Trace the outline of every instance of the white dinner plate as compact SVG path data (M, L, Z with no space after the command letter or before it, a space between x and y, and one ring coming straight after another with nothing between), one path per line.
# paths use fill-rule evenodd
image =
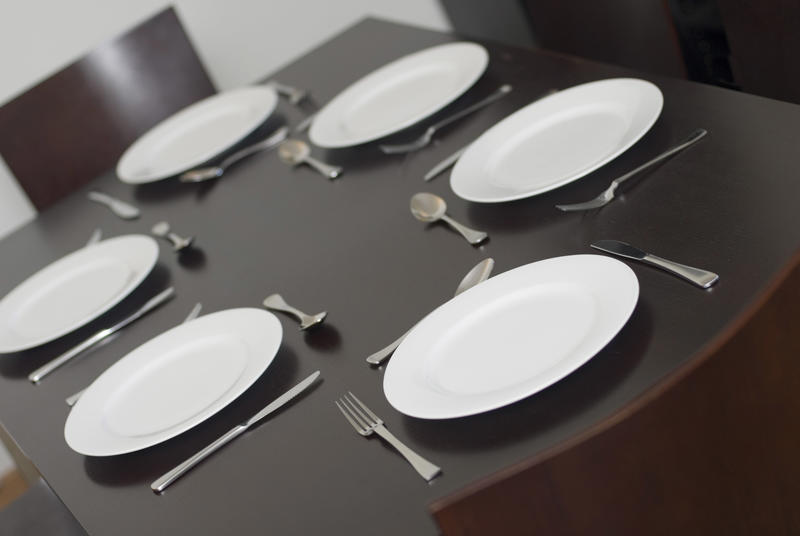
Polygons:
M534 394L568 375L595 355L611 340L628 320L637 302L639 290L638 280L631 269L620 261L600 255L576 255L549 259L522 266L499 275L465 292L438 308L417 325L394 353L385 373L384 392L392 407L409 416L430 419L456 418L484 412L507 405Z
M597 81L569 88L529 104L493 126L473 142L457 162L450 178L451 189L461 198L476 202L504 202L533 196L556 188L580 178L597 169L627 150L649 130L660 114L663 104L662 92L653 84L644 80L623 78Z
M112 456L140 450L167 440L195 426L231 403L260 377L274 359L282 340L282 326L273 314L262 309L238 308L210 314L173 328L140 346L120 359L95 380L80 397L67 418L64 434L67 444L78 453L91 456Z
M320 110L310 127L309 136L311 142L320 147L331 148L349 147L375 140L406 128L429 116L453 101L471 87L486 69L489 56L485 48L475 43L457 42L433 47L402 57L368 74L345 89Z
M192 104L160 122L134 142L121 157L117 166L117 176L124 182L132 184L147 183L167 178L200 165L236 144L253 131L267 119L275 109L278 99L275 89L267 86L255 86L235 89L217 94Z
M158 257L158 246L154 239L143 235L127 235L105 240L69 254L45 267L18 285L0 301L0 354L29 349L54 340L93 320L121 301L137 287L151 271Z

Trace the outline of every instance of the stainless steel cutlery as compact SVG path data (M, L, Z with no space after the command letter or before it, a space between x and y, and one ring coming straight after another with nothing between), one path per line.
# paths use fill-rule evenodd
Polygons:
M615 193L617 189L622 183L644 170L689 147L698 141L708 133L703 129L697 129L684 141L636 168L612 181L609 187L593 199L581 203L556 205L556 208L566 212L588 210L602 207L614 199Z
M266 138L260 141L242 149L232 154L226 158L216 166L212 166L194 169L185 172L178 177L181 182L201 182L222 176L227 169L236 162L252 154L277 147L288 135L289 131L288 127L284 126L279 128Z
M299 88L273 80L272 80L267 83L267 85L272 87L280 95L288 99L291 104L297 105L309 96L308 90Z
M87 195L88 199L107 206L114 214L123 219L137 219L140 215L140 210L136 207L130 204L103 193L95 191L90 191Z
M252 426L286 404L313 384L321 373L316 371L282 395L246 421L236 426L216 440L152 483L150 488L157 493L161 493L170 485L202 461L225 445L245 432Z
M170 299L175 295L175 291L173 287L169 287L158 294L149 300L140 308L128 317L108 328L99 331L81 343L29 374L28 378L31 382L36 383L40 382L43 378L96 344L130 324Z
M367 437L375 433L394 447L414 468L426 481L430 481L442 472L440 468L417 454L398 439L385 427L383 421L350 392L334 402L344 416L360 435Z
M330 179L334 179L340 176L343 171L341 167L324 163L310 156L310 148L307 143L300 140L290 139L283 142L278 149L279 156L283 161L292 166L296 166L305 163L323 175Z
M504 84L487 97L447 117L428 127L423 134L411 142L400 144L386 144L380 145L380 149L387 154L396 154L405 153L421 149L430 143L434 134L440 129L496 101L507 94L512 90L512 86L508 84Z
M475 245L479 244L488 238L488 234L483 232L472 229L450 218L446 213L447 204L442 198L431 193L421 192L412 196L410 203L410 209L414 217L421 221L430 223L435 222L440 220L445 222L462 235L470 244Z
M472 268L464 277L458 286L455 292L456 296L489 278L494 266L494 259L488 258L482 261ZM366 358L367 363L374 365L378 365L387 359L402 342L415 326L413 326L397 339L385 347Z
M312 315L307 314L294 307L290 306L283 298L280 294L273 294L264 299L263 304L266 308L287 313L295 317L300 323L300 330L306 330L322 323L328 315L326 311Z
M179 252L191 246L194 241L194 236L185 238L178 235L171 231L169 223L165 221L161 221L154 225L151 230L154 235L165 239L171 243L175 252Z
M600 240L591 244L591 247L605 252L646 263L655 266L680 277L702 288L708 288L717 282L720 277L716 273L671 261L643 251L627 243L615 240Z

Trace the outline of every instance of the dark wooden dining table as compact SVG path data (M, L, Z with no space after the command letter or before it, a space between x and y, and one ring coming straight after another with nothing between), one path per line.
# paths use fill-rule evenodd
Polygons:
M163 241L157 266L141 287L109 312L71 334L33 350L0 356L0 422L89 535L187 534L482 534L484 513L478 502L452 516L459 501L486 493L573 448L611 435L670 392L720 350L790 280L799 249L800 106L548 52L484 43L491 56L487 70L474 87L434 117L443 117L509 82L515 88L507 97L441 132L431 146L410 155L386 156L372 143L337 151L314 148L314 155L346 169L334 182L305 167L289 168L272 152L253 155L213 182L187 185L171 179L135 187L121 183L112 169L0 242L0 296L33 272L81 246L97 226L108 236L148 232L154 223L166 219L177 233L196 236L196 248L178 257ZM604 349L568 377L519 402L482 414L445 421L406 417L391 407L383 395L384 368L369 367L364 361L450 297L465 272L484 257L496 260L495 274L550 257L593 253L589 242L609 238L626 241L665 257L718 272L719 284L705 291L649 266L630 262L640 284L640 298L631 319ZM778 507L770 522L759 509L768 501L782 505L798 498L796 462L781 476L773 464L785 463L784 451L797 446L798 402L758 415L760 397L747 397L754 411L728 417L786 433L767 437L739 465L681 458L684 451L711 452L724 461L738 439L707 434L675 436L676 428L736 396L693 392L703 407L674 404L668 418L644 426L661 447L651 455L622 433L602 455L590 456L567 477L555 470L537 476L540 486L509 488L490 510L500 519L504 508L580 532L577 519L625 519L663 513L662 519L650 518L654 533L695 520L728 512L734 528L799 527L797 516ZM277 292L306 312L329 311L326 324L302 333L291 318L280 316L285 336L274 362L249 390L214 416L177 437L133 454L89 458L72 451L64 441L65 397L82 388L124 354L180 322L197 301L209 312L238 307L260 307L264 296ZM523 200L496 204L466 203L451 192L446 174L426 184L421 178L434 164L547 91L613 77L636 77L654 82L664 94L664 109L650 131L634 146L603 167L564 187ZM285 102L254 138L284 121L292 125L363 75L405 54L463 38L368 18L266 78L310 89L313 101L304 111ZM323 380L309 392L212 457L158 496L149 483L255 412L315 369ZM358 436L333 403L348 390L356 394L410 447L442 467L443 475L428 484L387 444ZM178 297L123 331L117 338L32 386L27 374L96 331L125 316L166 285L175 285ZM701 126L710 132L701 142L624 186L619 198L599 211L562 214L553 205L594 198L614 178L653 157ZM447 227L415 221L408 208L411 195L426 190L444 197L453 218L489 233L490 241L473 248ZM142 218L125 222L85 198L90 188L136 203ZM703 504L703 497L672 497L666 478L680 470L687 489L717 489L718 504ZM799 387L797 363L764 378L781 394L784 381ZM750 360L737 379L754 377L771 356L749 347ZM623 482L643 485L623 491L594 477L602 466ZM619 494L628 497L600 514L588 505ZM428 120L390 139L407 140L419 132ZM516 525L496 533L526 533L534 527ZM763 489L750 488L749 474L761 474ZM564 481L584 491L570 496ZM638 469L650 459L653 473Z

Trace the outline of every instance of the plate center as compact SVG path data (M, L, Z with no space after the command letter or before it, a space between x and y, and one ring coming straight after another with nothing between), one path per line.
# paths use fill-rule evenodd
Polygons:
M514 136L503 142L487 164L487 174L490 183L498 187L525 190L534 187L547 187L590 169L618 148L630 126L630 119L625 110L613 103L599 103L565 111L521 129Z
M60 331L73 324L76 318L91 317L119 294L125 287L133 275L131 268L119 259L105 258L70 268L56 277L50 278L43 286L21 303L10 320L9 327L15 332L25 337L39 337L46 334Z
M532 287L504 296L463 317L433 346L425 375L431 386L438 391L460 395L480 395L499 391L534 380L558 364L579 345L590 331L597 315L595 300L583 289L574 285L560 284Z
M242 375L248 362L248 349L244 342L238 338L225 335L217 335L196 340L172 349L129 378L110 399L104 410L104 425L117 435L128 437L146 436L164 431L193 417L222 397Z
M358 98L343 115L341 124L344 130L352 135L364 135L403 123L437 107L445 97L451 94L459 81L460 74L456 66L444 63L424 65L399 73Z

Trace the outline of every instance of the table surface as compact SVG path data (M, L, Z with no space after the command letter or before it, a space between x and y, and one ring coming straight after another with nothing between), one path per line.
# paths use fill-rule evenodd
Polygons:
M135 187L120 183L111 172L89 186L138 204L143 218L127 223L85 199L85 189L67 198L0 243L0 296L33 272L80 246L98 225L107 236L146 232L155 221L168 220L177 233L197 235L198 251L179 260L163 241L157 269L134 294L104 316L67 337L31 351L2 356L0 363L0 420L89 534L197 534L270 532L277 534L436 534L427 504L555 445L610 417L698 354L759 296L800 245L796 203L800 196L799 107L723 89L640 73L565 56L487 44L491 57L487 73L444 114L478 99L504 82L515 85L512 94L440 134L432 146L410 156L385 156L372 144L347 150L315 151L315 155L347 169L338 181L326 180L308 168L288 169L273 153L255 154L213 184L187 185L171 180ZM721 281L707 292L642 264L630 263L641 284L640 299L631 319L612 342L584 366L546 390L510 406L468 418L432 422L403 416L389 406L382 393L383 369L370 368L363 361L449 297L466 271L486 256L496 259L495 274L549 257L592 252L588 243L601 238L619 238L671 259L719 272ZM328 310L328 320L318 331L303 333L283 315L284 341L269 371L235 402L189 432L141 452L108 458L87 458L69 450L62 437L68 409L63 399L84 386L118 358L178 322L198 300L207 312L242 306L259 307L263 298L275 291L306 311ZM451 193L446 176L424 184L421 176L438 161L547 90L617 76L636 76L657 83L665 96L663 114L639 143L609 164L574 183L524 201L487 205L464 202ZM354 80L395 58L457 37L368 18L274 75L277 80L312 89L316 102L325 103ZM324 379L312 391L215 455L159 496L150 491L149 483L318 368ZM443 468L443 475L427 485L396 452L378 440L358 437L332 402L349 389L374 409L401 440ZM36 387L25 376L49 359L128 313L168 283L176 286L178 297L123 332L117 339L58 371ZM554 204L592 198L615 177L653 157L700 126L710 131L705 140L624 187L622 197L598 212L564 214ZM474 249L446 227L421 224L409 214L408 200L417 191L432 191L447 199L451 216L492 236L488 243ZM276 121L297 122L303 114L282 101ZM412 137L418 127L395 139Z

